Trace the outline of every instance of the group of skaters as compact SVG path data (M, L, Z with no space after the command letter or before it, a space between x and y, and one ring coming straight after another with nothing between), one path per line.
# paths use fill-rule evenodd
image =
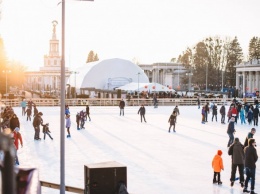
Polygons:
M248 104L247 103L243 105L234 99L226 115L225 109L221 109L224 105L221 108L220 113L224 115L223 117L227 116L228 118L227 135L228 133L229 138L227 146L228 148L228 153L231 157L231 171L230 184L232 188L237 179L243 189L243 193L257 194L254 190L255 188L256 161L257 163L258 157L256 148L256 142L253 137L256 131L256 128L251 128L251 130L247 135L245 139L244 144L241 143L238 137L234 138L235 131L235 125L240 117L241 124L245 124L245 118L247 118L250 126L253 119L254 123L254 126L258 126L259 109L258 108L258 101L255 101L255 106ZM222 184L220 174L221 170L224 170L223 160L221 159L222 151L218 150L212 161L212 166L214 171L213 180L213 184L215 183ZM205 115L202 114L202 123L205 122ZM239 177L235 176L238 167ZM223 121L221 118L221 122L225 123L225 118ZM248 190L250 181L250 190ZM245 173L246 179L244 176ZM213 122L213 115L212 120ZM217 116L216 119L217 122Z

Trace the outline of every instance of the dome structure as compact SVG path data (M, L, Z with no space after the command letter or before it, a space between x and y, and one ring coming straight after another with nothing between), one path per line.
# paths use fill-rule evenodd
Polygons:
M132 82L149 83L149 80L147 76L139 66L127 60L117 58L109 59L101 61L93 62L86 64L79 68L74 72L76 74L71 74L70 81L75 79L76 83L76 90L78 91L82 89L92 88L106 90L113 90L118 87L123 86Z

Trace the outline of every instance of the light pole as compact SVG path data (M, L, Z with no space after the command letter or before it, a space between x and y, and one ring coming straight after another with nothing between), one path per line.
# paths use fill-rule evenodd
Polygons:
M11 73L11 70L4 70L1 72L5 73L6 79L6 96L5 94L6 98L6 102L7 100L7 94L8 90L7 92L8 88L7 75L9 73Z
M60 86L61 91L60 102L61 100L60 109L60 194L65 194L65 129L64 131L65 125L65 116L64 118L65 112L65 0L62 0L62 45L62 49L61 68L61 88ZM86 1L95 1L93 0L83 0Z
M75 72L77 71L73 72L73 73L75 77L74 76L75 80L75 99L77 97L76 84L76 74L79 74L79 72Z
M191 73L186 73L187 76L189 76L189 87L188 85L189 89L189 93L191 89L191 76L193 75L192 71Z
M137 76L138 74L138 106L139 104L139 80L140 72L138 72Z

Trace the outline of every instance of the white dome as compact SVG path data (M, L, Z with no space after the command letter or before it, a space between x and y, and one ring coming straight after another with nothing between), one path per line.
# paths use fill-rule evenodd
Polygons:
M149 79L140 67L130 61L116 58L114 59L109 59L101 61L93 62L85 64L74 72L78 72L78 74L73 74L69 77L72 83L75 78L74 76L76 75L76 86L77 90L86 88L105 89L113 90L113 89L127 84L133 82L144 82L148 83ZM74 86L75 83L71 85Z

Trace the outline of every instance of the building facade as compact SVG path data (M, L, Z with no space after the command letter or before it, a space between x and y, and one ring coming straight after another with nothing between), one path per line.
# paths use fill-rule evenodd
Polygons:
M257 95L260 88L260 59L255 59L253 60L248 62L244 62L240 64L236 65L236 89L238 89L239 96L242 97L251 97Z
M47 92L50 93L55 96L59 96L60 92L61 64L61 56L59 53L59 40L57 39L56 32L57 21L53 21L52 24L53 26L52 37L49 42L49 54L44 56L44 66L40 67L40 71L29 71L25 72L26 81L24 86L26 91L27 90L36 91L43 93ZM66 66L65 71L66 83L71 73L67 67Z

